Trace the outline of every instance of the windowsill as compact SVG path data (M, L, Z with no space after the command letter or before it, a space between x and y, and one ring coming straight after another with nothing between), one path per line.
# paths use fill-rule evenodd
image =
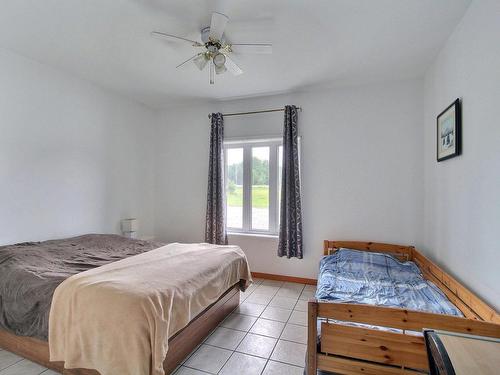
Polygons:
M277 239L279 235L275 234L255 233L244 232L240 232L228 231L227 234L229 236L233 236L252 237L264 238Z

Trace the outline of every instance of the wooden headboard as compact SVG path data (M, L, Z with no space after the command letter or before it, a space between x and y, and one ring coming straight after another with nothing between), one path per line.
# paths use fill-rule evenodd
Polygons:
M406 246L382 243L372 242L344 241L334 241L324 240L324 255L329 255L331 254L340 248L346 248L364 251L386 253L395 256L399 259L404 260L411 260L413 246Z
M496 323L500 323L500 314L480 298L426 257L419 251L412 246L406 246L373 242L345 241L336 241L324 240L324 255L329 255L338 249L343 247L357 250L373 252L380 252L390 254L402 260L410 260L415 262L419 267L426 278L434 283L445 293L449 300L457 306L467 318L481 320Z

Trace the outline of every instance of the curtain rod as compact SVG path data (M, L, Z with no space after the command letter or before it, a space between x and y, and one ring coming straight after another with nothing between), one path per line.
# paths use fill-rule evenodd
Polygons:
M280 108L276 109L272 109L255 111L245 112L239 112L223 114L224 117L235 116L245 115L262 113L275 112L283 111L286 109L284 108ZM303 111L301 107L297 107L298 112L299 111ZM209 113L208 118L211 118L212 115L210 114Z

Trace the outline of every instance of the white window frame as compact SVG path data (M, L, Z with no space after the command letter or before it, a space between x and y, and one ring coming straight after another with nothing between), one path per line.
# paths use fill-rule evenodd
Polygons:
M278 185L279 175L278 164L279 147L282 146L282 138L264 138L226 139L224 142L224 158L225 176L227 176L227 150L233 148L239 148L243 149L243 207L242 228L234 228L227 226L226 230L230 234L244 234L267 235L277 236L279 229L279 204L278 200L279 196ZM269 230L264 230L252 229L252 196L251 192L252 186L252 178L251 174L252 170L252 147L269 147ZM225 189L227 190L227 178L224 182Z

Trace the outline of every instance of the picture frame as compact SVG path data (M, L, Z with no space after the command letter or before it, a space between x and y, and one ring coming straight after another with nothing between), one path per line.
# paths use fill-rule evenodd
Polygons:
M461 121L461 106L460 99L457 99L437 116L436 150L437 162L440 162L460 155L461 151L461 129L462 126Z

